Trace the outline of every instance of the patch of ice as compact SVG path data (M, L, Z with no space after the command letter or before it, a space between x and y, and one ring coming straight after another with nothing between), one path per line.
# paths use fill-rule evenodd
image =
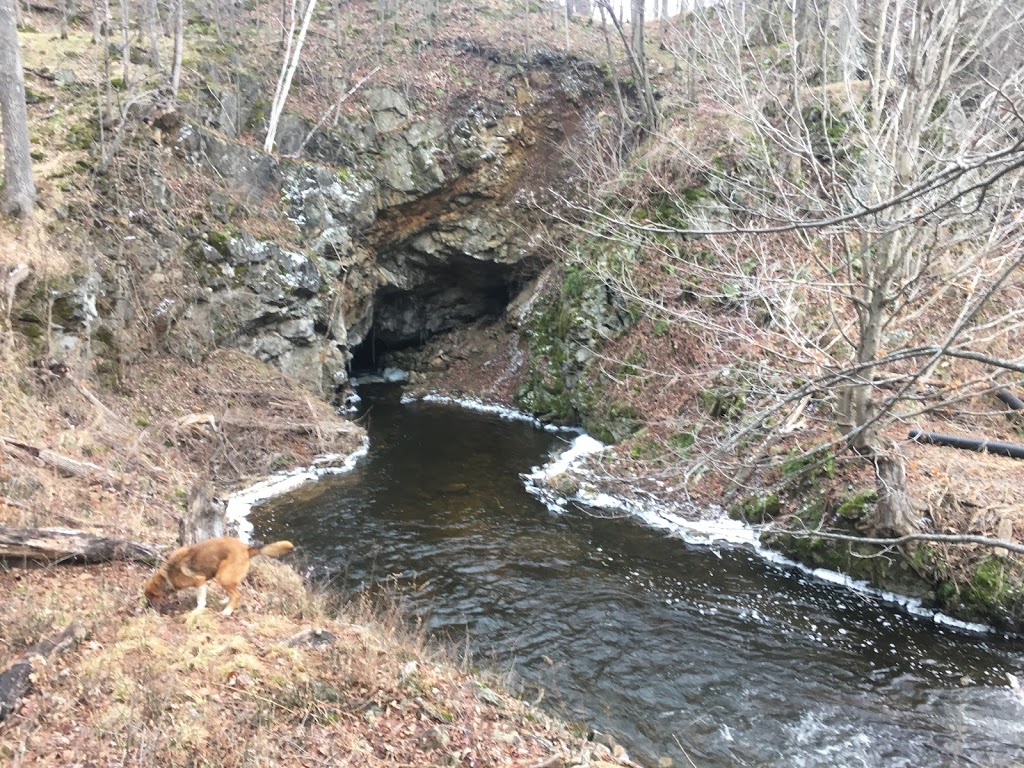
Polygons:
M410 376L408 371L392 367L388 367L379 373L367 374L351 378L350 380L353 386L357 386L365 384L403 383L408 381Z
M404 394L401 399L401 404L407 404L419 401L456 405L473 411L495 415L508 420L528 422L549 432L567 432L580 433L579 428L546 424L529 414L520 410L499 404L489 403L471 398L459 398L435 394L416 395Z
M248 514L256 505L278 495L295 489L309 482L316 482L326 475L343 474L352 470L360 459L367 454L369 447L369 437L364 437L361 446L348 455L334 454L319 456L314 459L312 466L274 474L228 497L226 515L229 524L233 523L237 526L238 537L244 541L249 541L253 530Z
M865 582L835 571L809 567L763 545L760 540L761 528L756 528L743 521L731 519L718 510L716 517L693 519L694 513L708 513L691 506L667 504L650 497L625 498L594 490L586 472L579 467L584 458L607 447L586 434L581 434L564 452L548 463L523 476L527 491L536 496L555 514L562 514L570 502L601 510L618 510L691 545L706 546L716 551L722 547L741 547L751 550L766 561L805 577L846 588L901 608L911 615L931 620L938 625L976 634L994 633L995 629L987 625L963 621L927 607L918 599L876 588ZM553 489L552 479L569 470L581 481L575 494L567 495Z

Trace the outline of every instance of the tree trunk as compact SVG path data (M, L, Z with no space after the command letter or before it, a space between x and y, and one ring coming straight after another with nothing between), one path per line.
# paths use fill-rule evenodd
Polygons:
M93 0L92 5L92 43L97 45L100 41L102 36L101 27L102 25L100 17L100 0Z
M15 0L0 0L0 115L4 152L4 183L0 205L4 214L19 216L24 219L30 218L33 213L36 193L32 171L24 79L17 32Z
M30 456L55 469L63 475L81 478L89 482L110 487L122 487L125 479L119 474L106 469L90 462L79 461L45 448L39 448L0 436L0 446L17 454Z
M644 114L644 126L650 133L657 129L660 119L660 113L648 75L643 46L644 31L643 26L643 0L631 0L632 42L626 34L623 24L623 20L618 17L612 8L609 0L599 0L598 4L608 15L620 38L641 97Z
M0 526L0 558L11 558L49 561L104 562L115 560L126 560L152 562L159 559L159 551L156 547L138 542L101 536L74 529L53 528L27 529Z
M637 58L643 61L645 54L644 50L645 24L645 0L631 0L631 12L630 21L631 25L632 49Z
M298 65L309 24L315 8L316 0L308 0L303 17L301 27L293 46L291 38L289 39L285 59L282 64L282 71L274 98L267 135L264 145L265 152L271 152L276 138L277 125L283 110L290 88L293 77ZM294 23L291 30L294 32Z
M189 495L188 506L185 514L179 521L179 537L178 542L180 546L188 546L207 539L224 536L226 507L223 502L215 497L212 485L206 481L195 485Z
M894 443L887 440L875 447L872 457L875 470L876 486L878 496L876 530L882 533L901 536L914 532L916 528L913 508L907 488L906 472L903 459Z
M159 13L157 0L145 0L144 10L145 26L145 30L149 39L150 53L150 61L153 67L159 69L161 65L159 49L157 28L159 23Z
M174 43L173 62L171 76L171 86L172 96L176 102L180 85L180 81L183 53L183 10L184 0L174 0Z
M127 91L130 81L130 66L131 44L129 26L129 12L127 0L120 0L121 23L122 61L122 76L123 86Z

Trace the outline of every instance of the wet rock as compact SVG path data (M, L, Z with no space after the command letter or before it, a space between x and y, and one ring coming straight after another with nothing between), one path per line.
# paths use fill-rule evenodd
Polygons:
M312 250L319 255L326 259L339 260L349 255L353 249L353 243L348 230L345 226L338 225L324 230L312 243Z
M370 88L363 92L362 100L372 112L392 111L404 117L410 115L410 109L408 103L402 95L393 89L389 88Z
M264 91L262 84L258 79L245 72L236 70L225 71L221 66L207 59L200 62L199 69L205 80L205 89L201 92L205 98L198 115L203 125L212 128L229 137L237 138L255 122L262 122L265 109L262 99Z
M194 126L183 126L174 144L175 152L197 167L209 167L230 188L255 194L264 194L267 189L278 186L280 179L278 163L274 157Z
M282 114L279 120L275 137L275 145L279 154L286 156L297 155L302 148L307 136L315 128L300 116L287 112Z
M445 181L445 174L436 159L434 149L428 146L412 146L403 134L388 140L382 148L382 154L376 175L385 186L397 192L426 194L439 188Z
M569 472L563 472L547 477L544 481L544 485L557 494L564 497L571 497L576 495L580 490L581 485L579 479L573 474Z
M296 647L302 645L308 645L314 647L320 647L333 644L337 639L336 635L327 630L316 628L310 628L303 630L289 638L286 642L287 647Z
M309 236L333 227L361 228L371 223L376 215L376 184L353 172L334 174L323 168L307 165L302 165L286 170L282 191L289 206L289 217Z

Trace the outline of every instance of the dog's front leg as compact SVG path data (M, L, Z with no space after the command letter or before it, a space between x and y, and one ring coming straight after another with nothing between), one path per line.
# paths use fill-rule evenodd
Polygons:
M199 613L206 609L207 593L207 584L204 583L198 587L197 594L197 605L193 612L194 613Z

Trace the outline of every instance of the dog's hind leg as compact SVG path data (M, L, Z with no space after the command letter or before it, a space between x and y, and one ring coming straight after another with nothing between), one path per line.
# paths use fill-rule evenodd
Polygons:
M222 584L229 597L228 605L222 612L224 616L230 616L237 607L241 599L241 595L237 584Z

